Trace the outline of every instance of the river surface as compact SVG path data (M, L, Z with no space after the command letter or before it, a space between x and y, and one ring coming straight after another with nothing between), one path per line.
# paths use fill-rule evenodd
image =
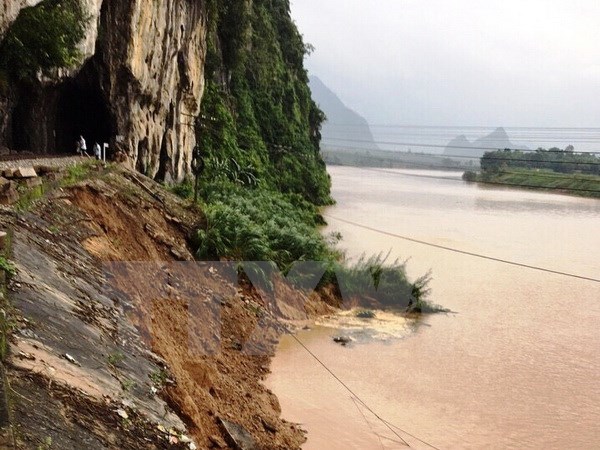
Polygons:
M587 449L600 448L600 283L513 266L413 243L338 221L335 217L391 233L475 253L600 279L600 201L536 191L493 189L462 183L459 173L330 167L336 205L327 209L329 231L340 231L344 237L341 246L352 256L392 251L391 256L407 260L408 273L413 278L432 270L431 300L453 311L426 317L413 327L398 319L396 332L361 340L345 348L331 341L338 331L329 322L297 334L307 347L381 417L405 431L397 433L414 448L431 448L406 432L441 449L470 448L518 448ZM291 337L282 339L267 383L280 399L285 419L300 423L309 433L304 449L384 449L407 448L370 412L357 404L343 387Z

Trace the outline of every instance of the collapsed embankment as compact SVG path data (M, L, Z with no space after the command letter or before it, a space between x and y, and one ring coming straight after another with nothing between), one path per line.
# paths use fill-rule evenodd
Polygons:
M18 270L9 284L10 352L7 360L8 406L13 434L12 444L19 448L168 448L236 448L226 428L236 424L253 438L256 448L275 449L299 448L305 435L297 426L281 419L277 398L262 385L281 326L270 320L269 307L255 291L218 272L219 268L195 265L189 241L202 216L198 211L140 174L118 169L94 169L85 181L55 189L44 198L17 211L13 208L4 208L0 217L3 228L12 230L12 258ZM300 319L325 308L295 292L286 292L289 303L282 309L289 318ZM245 343L254 335L259 322L265 325L261 352L256 356L244 351ZM219 345L208 351L201 346L215 336ZM218 309L197 309L197 305L218 305Z

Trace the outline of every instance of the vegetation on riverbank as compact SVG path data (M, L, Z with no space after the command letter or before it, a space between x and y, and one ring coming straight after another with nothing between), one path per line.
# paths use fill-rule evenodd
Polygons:
M438 312L440 308L427 303L429 274L411 282L406 275L405 265L399 261L390 262L384 255L362 258L356 263L348 263L336 246L341 237L337 234L323 236L318 228L325 223L316 206L297 195L258 187L250 188L246 186L229 182L213 183L205 180L202 187L202 207L205 217L205 225L196 232L196 256L200 259L212 260L221 259L236 261L271 261L286 275L296 261L316 261L324 272L316 290L335 292L339 306L349 307L360 305L376 308L390 308L416 312ZM175 187L176 192L185 197L191 198L192 194L189 183Z
M587 197L600 198L600 158L589 153L575 154L570 147L565 150L555 149L547 150L539 150L534 153L506 150L486 153L481 159L481 172L466 171L463 175L463 180L470 182L476 182L513 187L549 190Z

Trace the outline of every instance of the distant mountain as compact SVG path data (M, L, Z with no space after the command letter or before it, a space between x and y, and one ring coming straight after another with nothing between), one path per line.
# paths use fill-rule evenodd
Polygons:
M313 98L326 115L328 120L323 124L322 132L323 140L322 147L326 149L347 149L352 151L358 148L368 150L379 150L366 119L345 105L335 93L331 90L316 76L310 76L310 86ZM365 141L363 142L350 142L346 140L357 141Z
M524 145L512 143L505 129L500 127L495 130L490 134L478 139L471 143L464 135L459 136L448 143L443 153L449 155L472 157L481 157L486 151L502 150L507 148L514 149L528 149Z

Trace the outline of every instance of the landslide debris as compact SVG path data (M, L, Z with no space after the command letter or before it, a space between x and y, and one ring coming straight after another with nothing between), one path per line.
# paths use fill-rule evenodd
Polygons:
M7 376L12 390L11 411L18 448L37 448L52 442L52 448L231 448L231 439L222 423L234 424L250 436L258 449L298 449L306 437L299 427L281 419L277 398L260 383L268 373L269 361L282 326L260 312L267 306L255 290L219 273L219 267L196 266L189 241L202 219L201 213L149 179L124 169L108 169L72 186L57 189L22 213L5 208L0 218L3 228L12 230L12 257L17 269L9 294L13 327ZM254 356L243 350L256 333L258 321L265 325L259 354ZM287 306L286 310L292 318L306 317L307 311ZM193 316L194 308L212 313ZM218 342L214 348L201 347L207 342ZM302 299L293 299L290 305L303 305ZM290 292L290 297L303 295Z

